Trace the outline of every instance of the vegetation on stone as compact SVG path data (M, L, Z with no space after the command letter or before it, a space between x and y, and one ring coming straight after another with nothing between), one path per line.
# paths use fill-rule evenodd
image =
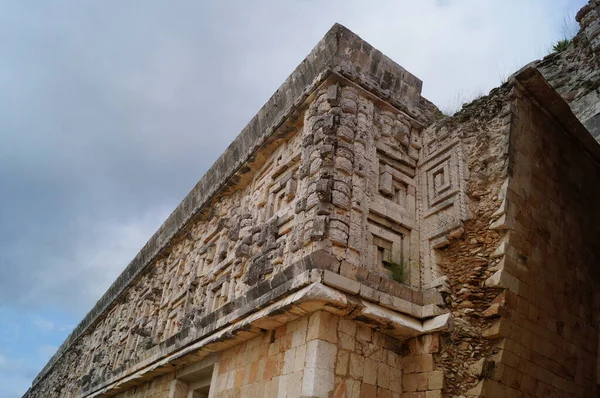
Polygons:
M559 41L554 45L553 46L553 51L559 53L557 52L561 52L565 50L571 42L571 40L569 39L564 39Z

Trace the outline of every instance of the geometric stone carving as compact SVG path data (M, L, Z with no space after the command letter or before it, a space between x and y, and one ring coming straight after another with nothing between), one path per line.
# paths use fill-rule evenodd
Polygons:
M368 225L369 249L368 257L370 258L369 264L372 268L382 273L386 273L385 262L390 261L398 262L399 261L408 264L409 257L408 246L408 235L411 231L396 225L390 225L390 223L386 226L376 224L372 219L375 215L371 215Z
M441 209L453 205L451 199L458 191L458 186L457 177L458 168L456 164L456 156L455 152L449 152L437 159L425 168L425 180L427 192L426 199L426 216Z
M424 135L427 155L419 168L419 176L421 196L420 223L420 234L423 263L421 269L421 282L424 287L428 287L434 280L440 276L435 257L434 248L438 247L448 233L462 226L462 222L469 218L469 213L467 202L465 180L466 167L463 158L462 147L459 140L446 130L442 128L437 135L427 130Z
M460 156L460 145L455 144L441 152L435 153L421 166L422 198L423 202L421 215L422 219L421 233L423 238L430 239L444 234L460 226L462 221L466 219L467 212L464 194L461 190L461 183L464 179Z

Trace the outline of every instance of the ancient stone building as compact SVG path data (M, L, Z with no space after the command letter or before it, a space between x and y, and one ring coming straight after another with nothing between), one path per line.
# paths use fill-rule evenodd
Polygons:
M336 24L295 70L165 222L38 375L25 397L128 397L132 398L317 397L593 397L598 391L600 220L600 146L589 133L599 136L600 9L594 0L578 14L582 30L567 49L514 73L509 82L446 118L421 95L421 81L345 28Z

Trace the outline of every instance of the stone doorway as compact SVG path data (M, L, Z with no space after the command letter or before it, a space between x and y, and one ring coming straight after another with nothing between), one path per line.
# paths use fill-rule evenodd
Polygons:
M218 355L212 355L198 362L190 365L177 372L177 392L172 391L171 397L176 398L210 398L210 389L213 376L214 365L218 360Z

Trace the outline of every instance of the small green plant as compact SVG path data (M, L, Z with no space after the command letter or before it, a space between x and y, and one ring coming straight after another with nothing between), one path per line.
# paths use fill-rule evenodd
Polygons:
M553 50L556 54L557 53L564 51L568 46L571 42L571 40L569 39L564 39L559 41L553 46Z
M401 256L394 256L396 258L382 261L384 267L390 271L391 278L397 282L402 283L406 283L409 267L404 261Z

